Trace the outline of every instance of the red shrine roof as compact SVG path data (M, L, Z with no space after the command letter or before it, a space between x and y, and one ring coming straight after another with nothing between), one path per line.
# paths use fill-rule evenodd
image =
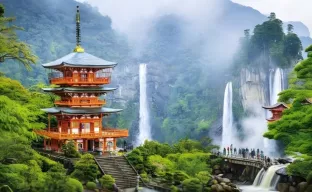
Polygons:
M261 108L268 109L276 109L280 107L287 108L289 108L286 104L282 102L279 102L275 104L270 106L264 106Z

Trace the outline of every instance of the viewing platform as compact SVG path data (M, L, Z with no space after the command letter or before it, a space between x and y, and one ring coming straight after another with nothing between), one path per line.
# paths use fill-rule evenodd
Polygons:
M111 129L113 128L105 129L101 130L103 131L93 132L85 132L81 131L78 133L71 133L58 131L60 130L56 128L52 128L54 129L50 129L50 132L48 129L44 130L36 130L35 132L39 135L47 137L52 139L63 140L80 139L84 138L85 139L107 138L114 138L127 137L130 135L129 134L128 130L124 129Z

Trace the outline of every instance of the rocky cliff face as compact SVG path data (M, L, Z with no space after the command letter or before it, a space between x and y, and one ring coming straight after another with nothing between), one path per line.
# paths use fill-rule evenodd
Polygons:
M242 102L244 109L244 111L249 112L253 112L255 107L257 106L258 107L265 104L269 104L269 90L268 85L269 73L263 70L254 68L243 68L240 73L240 91Z

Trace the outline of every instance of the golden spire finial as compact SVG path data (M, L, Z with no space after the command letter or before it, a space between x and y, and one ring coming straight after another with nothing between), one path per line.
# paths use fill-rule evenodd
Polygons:
M74 52L80 52L78 53L84 52L84 49L81 47L80 42L81 44L80 28L80 17L79 6L77 6L76 19L76 48L75 46Z

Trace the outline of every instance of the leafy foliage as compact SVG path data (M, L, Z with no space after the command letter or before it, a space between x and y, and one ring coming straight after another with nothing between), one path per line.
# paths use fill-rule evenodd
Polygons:
M96 183L92 182L88 181L90 182L87 182L86 187L87 189L92 190L96 189Z
M187 139L183 139L176 143L171 146L167 144L163 144L153 141L145 141L143 145L138 147L131 152L127 157L128 159L145 179L146 181L150 181L150 178L161 178L163 184L170 186L173 184L177 185L181 184L184 180L189 179L200 180L200 187L208 183L210 177L212 165L210 163L210 154L207 149L213 149L204 142L196 141ZM193 186L193 180L192 181L189 186Z
M105 175L103 176L102 176L99 180L103 189L105 189L112 190L113 188L113 184L115 183L115 179L110 175Z
M74 141L71 140L69 141L62 146L62 151L63 151L65 156L71 158L75 158L80 157L80 155L78 151L76 149Z
M29 69L31 64L34 64L37 60L38 58L33 54L31 49L29 45L19 40L16 33L16 30L23 30L23 28L8 24L15 20L15 18L9 17L4 17L5 10L3 5L1 3L0 6L0 43L1 41L0 48L0 62L4 62L4 60L8 59L12 59L21 63L27 68Z
M78 179L79 181L84 182L84 183L89 181L94 182L96 178L99 173L98 167L94 160L94 159L93 155L89 154L85 154L83 155L82 155L81 159L75 163L75 169L71 176Z

